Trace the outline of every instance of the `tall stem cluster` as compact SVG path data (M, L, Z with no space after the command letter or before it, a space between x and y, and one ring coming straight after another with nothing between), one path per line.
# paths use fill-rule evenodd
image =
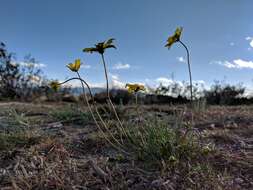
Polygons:
M116 110L114 105L111 100L110 96L109 87L109 83L107 69L104 57L104 56L103 52L101 55L104 68L104 72L106 80L106 85L107 95L108 101L116 117L117 121L118 121L120 126L120 130L124 133L125 136L127 136L127 134L119 117Z
M88 107L89 111L90 112L95 123L98 128L102 134L105 139L115 148L127 154L128 154L128 152L124 150L122 146L123 146L115 137L110 131L108 127L104 121L99 113L97 108L95 104L94 98L92 94L91 90L87 82L81 78L81 77L78 71L77 74L78 77L74 77L65 81L59 84L61 85L68 82L72 80L80 80L84 96L85 96L85 101ZM116 144L113 143L107 136L104 132L102 128L96 118L93 112L92 108L90 104L86 92L85 94L85 89L84 84L85 84L89 92L89 94L93 102L93 104L95 108L96 113L105 130L109 133L110 137L114 140Z

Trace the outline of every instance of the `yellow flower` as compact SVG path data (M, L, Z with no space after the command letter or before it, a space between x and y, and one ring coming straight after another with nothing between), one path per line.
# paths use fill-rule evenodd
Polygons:
M53 82L49 82L51 83L49 84L51 88L55 91L58 91L60 87L60 86L59 82L55 81L51 81Z
M96 52L101 53L99 54L103 54L105 51L105 49L110 48L114 48L116 49L115 45L112 44L115 39L112 38L106 41L95 44L95 47L85 48L84 47L83 52L91 53Z
M80 68L81 64L81 60L80 59L76 59L74 63L69 63L67 66L70 70L74 72L78 72L78 71Z
M173 35L168 38L167 40L167 44L164 46L170 48L174 43L179 41L180 39L181 34L183 29L182 27L178 27Z
M143 85L137 84L131 84L127 83L125 87L127 88L129 93L134 93L135 91L135 93L141 90L144 91L145 91L145 87Z

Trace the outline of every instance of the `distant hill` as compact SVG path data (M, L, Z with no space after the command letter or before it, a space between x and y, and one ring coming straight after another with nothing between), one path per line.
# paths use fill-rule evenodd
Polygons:
M73 93L75 95L79 95L83 93L83 89L80 87L75 87L71 89L71 93ZM93 94L99 93L105 91L107 90L105 88L93 87L95 88L91 88L92 95ZM88 93L88 89L86 88L85 87L85 92Z

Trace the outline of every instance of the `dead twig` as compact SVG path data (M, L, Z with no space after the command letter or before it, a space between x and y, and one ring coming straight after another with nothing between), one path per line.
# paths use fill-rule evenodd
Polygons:
M90 165L98 176L105 181L107 180L108 176L108 174L99 167L93 160L89 160L87 163Z

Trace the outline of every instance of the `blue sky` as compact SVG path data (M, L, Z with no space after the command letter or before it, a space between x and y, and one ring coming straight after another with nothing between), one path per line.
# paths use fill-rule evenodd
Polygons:
M106 52L105 57L107 62L111 80L121 83L128 82L137 82L157 84L162 81L166 83L171 78L172 72L176 81L188 80L188 73L187 66L184 62L186 51L177 43L169 50L164 47L167 37L172 34L178 25L184 28L181 39L190 48L193 78L194 81L202 80L209 84L216 80L223 80L225 77L227 82L235 84L241 82L249 86L253 84L253 17L252 12L253 0L179 0L175 1L163 0L46 0L1 0L0 13L0 40L6 43L10 51L17 53L17 57L21 61L25 55L31 53L37 60L46 65L42 69L47 77L61 80L74 76L64 65L80 57L85 66L81 69L82 76L92 84L101 84L104 80L103 71L100 56L96 54L86 54L82 53L83 48L92 46L96 43L113 37L118 50L110 49Z

